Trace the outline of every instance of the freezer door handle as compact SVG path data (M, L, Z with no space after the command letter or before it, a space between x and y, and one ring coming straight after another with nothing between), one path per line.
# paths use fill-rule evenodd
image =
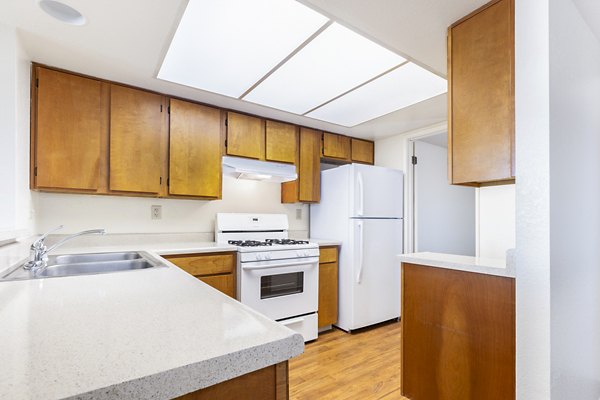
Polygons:
M359 253L359 258L357 278L356 283L359 284L361 283L363 267L364 256L363 243L363 239L364 235L363 230L363 221L358 221L357 225L359 232L359 237L358 241L357 246Z
M364 189L362 173L358 172L357 177L357 181L359 201L357 212L357 216L362 216L364 212Z

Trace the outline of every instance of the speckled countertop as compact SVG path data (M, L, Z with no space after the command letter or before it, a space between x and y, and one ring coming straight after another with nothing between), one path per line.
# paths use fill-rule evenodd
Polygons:
M0 399L55 399L66 398L89 399L168 399L206 387L291 358L302 353L304 346L302 336L278 324L221 293L165 261L164 267L96 275L4 282L0 283ZM192 252L231 251L232 246L220 246L213 243L179 243L153 248L147 244L141 248L117 246L66 249L73 252L136 250L151 250L165 254ZM23 259L30 241L0 248L0 268Z
M514 251L509 249L506 258L488 258L464 256L438 253L425 252L404 254L398 255L398 259L402 262L463 271L514 278L515 274Z
M309 238L308 241L315 243L322 247L325 246L340 246L342 243L339 241L327 239Z

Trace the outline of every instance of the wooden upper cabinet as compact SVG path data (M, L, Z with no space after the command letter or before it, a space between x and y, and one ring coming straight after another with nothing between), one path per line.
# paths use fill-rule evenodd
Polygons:
M176 195L215 198L221 198L221 153L222 135L221 110L171 98L170 103L169 169L169 194Z
M110 108L110 191L133 192L156 195L161 194L163 165L165 158L166 142L165 116L166 112L164 96L115 84L111 85Z
M106 175L100 169L106 166L105 156L108 115L106 100L103 96L103 83L96 80L35 66L35 76L38 86L33 88L34 101L33 114L32 145L33 165L31 185L34 188L97 192L106 183L101 181Z
M266 160L273 161L295 164L297 160L298 144L298 135L296 126L279 122L267 120L265 128L266 154Z
M323 148L322 153L323 157L327 158L331 158L343 160L351 160L351 145L350 138L345 136L329 133L323 133Z
M515 125L514 100L514 0L500 0L491 2L453 25L449 29L448 39L449 115L449 177L452 184L477 184L487 182L509 181L514 179L514 137Z
M265 160L265 133L264 122L261 118L231 112L227 112L227 154L230 155Z
M321 144L321 132L312 129L304 128L300 128L300 158L298 176L299 174L298 184L299 188L298 193L298 198L300 202L320 202L320 159L319 152Z
M362 140L353 138L351 140L351 158L353 162L357 162L369 164L374 164L374 143L371 141Z

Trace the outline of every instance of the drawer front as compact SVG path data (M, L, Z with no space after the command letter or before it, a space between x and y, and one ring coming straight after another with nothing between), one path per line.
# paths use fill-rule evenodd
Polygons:
M302 335L305 342L317 339L317 334L318 330L317 326L318 320L318 316L317 312L312 314L306 315L299 317L293 317L288 319L277 321L281 324L289 328Z
M332 247L324 247L320 248L319 264L320 263L324 263L337 262L338 258L338 249L337 245Z
M203 255L199 254L191 255L175 255L163 256L167 259L190 274L194 276L233 273L236 261L234 253L226 253L224 254L215 254Z

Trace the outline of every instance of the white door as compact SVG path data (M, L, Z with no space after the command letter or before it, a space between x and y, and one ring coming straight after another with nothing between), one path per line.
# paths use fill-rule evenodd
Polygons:
M476 236L476 208L475 204L476 196L474 188L454 185L449 185L447 177L447 148L441 146L419 141L414 141L414 152L417 162L414 166L415 214L415 245L414 252L433 252L475 256Z
M396 257L402 253L402 219L356 219L351 221L353 247L353 293L352 297L353 307L350 330L359 328L400 317L400 263Z
M353 164L353 184L354 190L350 192L353 199L353 205L351 208L351 217L368 217L391 218L391 217L402 218L403 210L403 175L402 171L394 169L358 164Z

